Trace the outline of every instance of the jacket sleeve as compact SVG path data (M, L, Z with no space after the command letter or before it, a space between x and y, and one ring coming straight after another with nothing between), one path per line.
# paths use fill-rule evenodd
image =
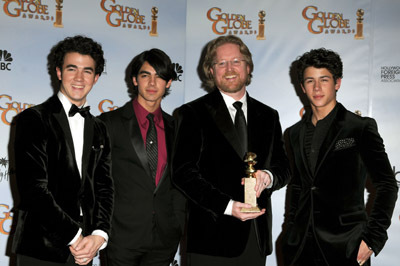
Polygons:
M398 188L394 174L384 147L383 141L378 132L377 125L374 119L367 118L363 132L360 146L362 159L369 175L376 190L376 193L374 202L363 237L366 243L372 248L376 255L381 251L387 239L387 230L390 224L397 197Z

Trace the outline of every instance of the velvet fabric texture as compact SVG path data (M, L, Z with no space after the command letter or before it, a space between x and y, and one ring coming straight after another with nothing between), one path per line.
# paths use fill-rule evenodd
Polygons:
M243 222L233 216L223 215L230 200L244 202L244 188L241 184L241 179L246 176L245 171L244 155L240 151L240 144L231 117L220 92L216 90L194 101L181 106L177 112L178 129L175 153L173 161L173 179L176 184L190 200L188 221L187 252L216 256L231 257L239 256L245 248L249 235L251 220ZM248 134L248 150L257 154L256 169L267 169L271 171L274 177L273 189L265 189L258 201L259 206L266 209L266 214L259 217L254 221L258 243L261 255L265 256L271 253L272 249L271 229L272 225L272 216L270 196L272 192L286 185L289 178L289 168L283 145L281 128L277 111L247 96L248 112L247 116Z
M290 265L302 250L307 232L310 228L328 265L356 265L356 258L361 240L365 241L373 250L376 255L381 251L388 237L386 231L390 224L398 189L397 184L374 119L358 116L346 110L339 102L338 111L322 144L316 166L314 175L311 174L304 151L305 119L290 127L285 133L285 141L293 175L288 188L291 192L289 196L289 214L287 218L287 229L283 239L283 253L286 260L284 265ZM376 191L374 203L368 217L363 196L368 175Z
M133 249L151 246L153 233L157 233L165 246L172 246L176 248L183 233L185 221L186 207L186 198L171 184L171 169L170 165L174 135L175 131L173 117L162 111L164 123L167 153L167 165L157 187L154 181L150 170L145 147L137 119L134 112L132 101L128 101L123 107L116 110L104 113L100 117L106 124L110 134L112 150L112 171L115 182L115 209L113 217L110 241L124 248Z
M13 249L15 253L43 260L65 263L70 253L68 244L75 236L81 226L83 230L82 234L86 236L96 229L100 229L109 234L113 204L113 182L111 176L110 142L104 123L90 115L85 118L83 155L82 160L82 177L80 176L75 158L72 138L66 114L57 96L53 96L43 103L25 110L17 116L14 148L17 185L20 198L18 209L17 225L13 242ZM83 213L83 221L80 221L80 207Z

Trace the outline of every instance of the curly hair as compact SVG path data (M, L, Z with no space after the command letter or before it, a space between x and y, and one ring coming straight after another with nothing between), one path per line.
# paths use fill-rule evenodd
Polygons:
M243 56L245 61L249 67L250 71L246 82L246 86L251 83L252 74L254 66L252 59L252 55L249 49L239 37L232 35L225 36L221 36L209 42L206 49L206 53L203 64L203 70L206 77L206 81L205 82L207 87L211 88L215 88L214 78L211 72L211 68L215 65L216 53L217 48L225 44L229 43L238 45L240 52Z
M159 77L166 81L173 80L173 81L177 79L177 74L172 63L170 57L166 53L159 49L153 47L153 49L145 51L134 57L128 67L128 72L129 82L132 82L133 77L137 77L142 66L146 62L153 67ZM132 98L137 97L138 93L138 87L134 85L129 92ZM170 87L167 87L163 96L164 97L170 93Z
M326 68L332 75L336 84L336 80L343 77L343 65L340 56L334 51L323 48L318 49L313 49L305 53L297 58L297 66L298 82L303 85L304 81L304 74L305 70L309 67L322 68Z
M52 48L51 55L53 62L49 62L60 69L62 69L63 64L66 53L76 52L83 55L88 55L92 57L95 62L95 74L100 76L104 70L105 63L104 54L103 50L101 45L90 38L80 35L72 37L68 37L63 40L59 42Z

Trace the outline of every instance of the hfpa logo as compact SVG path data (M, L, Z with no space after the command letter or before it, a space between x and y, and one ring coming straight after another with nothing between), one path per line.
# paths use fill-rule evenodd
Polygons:
M10 71L11 69L11 63L13 60L11 54L6 50L0 50L0 70L6 70Z

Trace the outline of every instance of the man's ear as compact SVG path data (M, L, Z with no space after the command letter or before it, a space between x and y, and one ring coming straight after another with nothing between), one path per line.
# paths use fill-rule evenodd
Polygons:
M62 72L59 67L56 67L56 73L59 80L61 81L62 77Z
M336 81L335 88L335 89L337 92L340 88L342 79L340 78L339 77Z

